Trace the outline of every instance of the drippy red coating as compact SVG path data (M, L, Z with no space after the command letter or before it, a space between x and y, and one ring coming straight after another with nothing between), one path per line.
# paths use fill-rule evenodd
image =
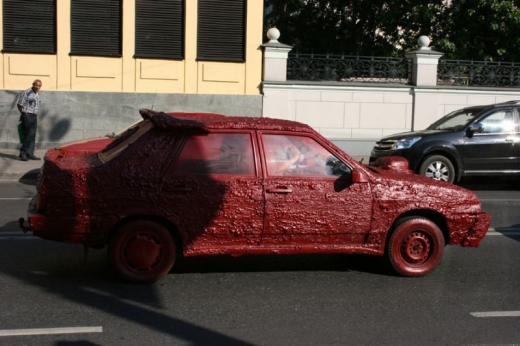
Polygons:
M413 171L410 170L408 161L405 158L396 156L388 156L379 158L375 161L374 165L382 168L386 170L390 170L400 172L404 172L409 174L413 174Z
M265 118L229 117L199 113L183 116L141 109L142 117L154 123L155 128L108 163L103 164L95 154L61 157L59 151L50 149L47 153L37 187L40 200L33 200L29 212L30 225L36 235L43 238L98 247L106 244L112 232L129 220L147 218L164 224L177 235L184 255L294 253L351 253L384 254L388 234L396 220L404 216L423 216L435 221L444 233L448 243L476 247L484 237L490 223L489 215L483 212L475 194L457 186L411 174L402 159L388 159L378 167L369 167L359 164L307 125L291 121ZM311 136L321 143L355 172L357 182L333 178L266 177L260 143L254 140L257 158L257 174L253 176L219 175L182 177L171 174L179 143L185 135L194 132L209 132L216 129L234 131L240 130L281 132ZM288 193L269 192L284 189L292 191Z

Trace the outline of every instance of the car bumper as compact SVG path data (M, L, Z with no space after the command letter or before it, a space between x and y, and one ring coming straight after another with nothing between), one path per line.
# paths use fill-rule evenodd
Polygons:
M22 218L19 219L20 225L24 232L32 231L34 235L44 239L68 243L78 244L82 244L86 243L86 236L88 233L88 220L76 216L70 217L61 216L57 217L50 217L38 212L37 209L37 197L34 197L31 201L28 208L28 220L29 226L24 226L25 220Z
M465 214L459 215L449 220L448 221L448 226L451 231L450 234L450 244L455 245L460 245L466 247L477 247L484 238L489 228L491 221L491 215L485 212L483 212L476 214Z

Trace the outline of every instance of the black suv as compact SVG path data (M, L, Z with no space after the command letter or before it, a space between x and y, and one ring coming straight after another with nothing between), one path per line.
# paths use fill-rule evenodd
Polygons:
M499 175L506 176L520 176L520 130L519 126L520 108L520 101L511 101L497 104L467 107L447 114L424 130L401 133L385 137L376 143L370 155L370 164L374 163L377 158L385 156L399 156L404 157L409 161L410 169L419 174L439 180L451 182L456 182L465 176Z

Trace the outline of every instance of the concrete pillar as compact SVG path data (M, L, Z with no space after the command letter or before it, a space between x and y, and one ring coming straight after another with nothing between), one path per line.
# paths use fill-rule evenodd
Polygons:
M292 47L278 42L280 34L279 30L275 28L268 29L267 36L270 41L262 45L264 50L263 81L287 81L287 63L288 55Z
M437 86L437 72L438 60L442 57L443 53L431 50L428 46L430 42L429 38L426 36L419 36L418 43L420 47L418 50L409 52L405 54L406 58L413 59L412 74L412 85L419 86Z

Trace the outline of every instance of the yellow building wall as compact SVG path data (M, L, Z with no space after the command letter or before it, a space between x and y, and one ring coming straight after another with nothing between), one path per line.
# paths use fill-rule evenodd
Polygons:
M1 78L0 89L24 89L29 87L34 79L41 79L45 90L119 92L148 92L210 94L233 94L256 95L260 94L260 89L262 66L262 52L260 47L262 43L263 0L247 0L246 63L197 61L197 0L186 0L185 25L185 59L181 61L154 59L141 59L133 58L135 47L135 0L123 0L123 9L122 58L70 56L70 0L58 0L57 5L57 55L0 53ZM0 37L3 37L2 12L3 6L0 6Z

